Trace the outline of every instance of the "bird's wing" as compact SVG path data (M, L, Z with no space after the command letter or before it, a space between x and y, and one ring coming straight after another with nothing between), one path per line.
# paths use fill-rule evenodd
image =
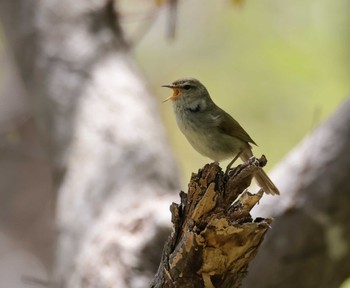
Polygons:
M249 135L240 125L234 118L224 111L218 107L216 108L220 109L213 115L212 116L217 119L217 124L219 128L223 133L240 139L243 141L257 145Z

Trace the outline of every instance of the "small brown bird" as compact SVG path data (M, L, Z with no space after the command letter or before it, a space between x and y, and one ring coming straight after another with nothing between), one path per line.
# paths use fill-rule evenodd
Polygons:
M177 123L180 129L192 146L196 150L201 154L215 161L219 161L233 157L235 158L230 162L229 167L239 156L244 162L253 156L251 144L256 144L244 129L240 125L236 120L214 103L204 85L194 78L186 78L175 81L170 85L163 85L162 87L172 88L174 94L163 101L173 100L172 101ZM261 168L255 175L258 185L268 194L276 195L280 194L278 189L273 183L264 171Z

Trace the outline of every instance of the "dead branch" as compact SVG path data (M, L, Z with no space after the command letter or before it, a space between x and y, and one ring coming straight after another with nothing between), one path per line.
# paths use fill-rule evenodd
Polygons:
M246 274L249 262L253 259L272 221L272 218L258 218L254 220L250 215L250 211L263 195L263 190L256 194L252 194L244 190L249 186L256 171L266 164L266 160L263 156L260 160L253 158L241 165L229 171L229 175L225 174L217 163L207 164L195 174L192 175L187 194L183 192L180 193L181 200L180 204L173 203L170 207L174 229L164 248L160 266L150 287L240 287L242 280Z

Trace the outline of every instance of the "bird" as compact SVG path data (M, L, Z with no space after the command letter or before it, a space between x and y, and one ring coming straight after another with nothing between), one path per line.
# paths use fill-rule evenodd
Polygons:
M252 145L257 145L249 135L233 117L215 104L205 86L198 80L194 78L183 78L173 82L169 85L161 85L164 87L172 89L173 93L170 97L166 98L163 102L171 100L176 118L177 125L194 149L204 156L218 162L233 157L233 159L228 166L228 169L240 157L242 161L246 161L253 156L252 149ZM254 176L258 184L266 194L279 195L279 190L261 167Z

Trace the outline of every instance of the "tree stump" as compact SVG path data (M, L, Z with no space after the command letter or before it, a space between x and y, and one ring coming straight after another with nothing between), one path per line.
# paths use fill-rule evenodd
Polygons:
M262 218L252 219L250 211L261 198L263 194L262 189L256 194L252 194L246 190L256 172L267 163L266 159L263 155L260 159L252 158L225 174L217 162L207 164L195 174L192 175L188 188L188 194L181 191L180 195L181 199L181 204L173 203L170 207L174 229L164 248L160 265L150 287L204 287L208 288L217 287L240 287L242 280L246 274L249 262L254 258L263 239L272 222L271 218Z

